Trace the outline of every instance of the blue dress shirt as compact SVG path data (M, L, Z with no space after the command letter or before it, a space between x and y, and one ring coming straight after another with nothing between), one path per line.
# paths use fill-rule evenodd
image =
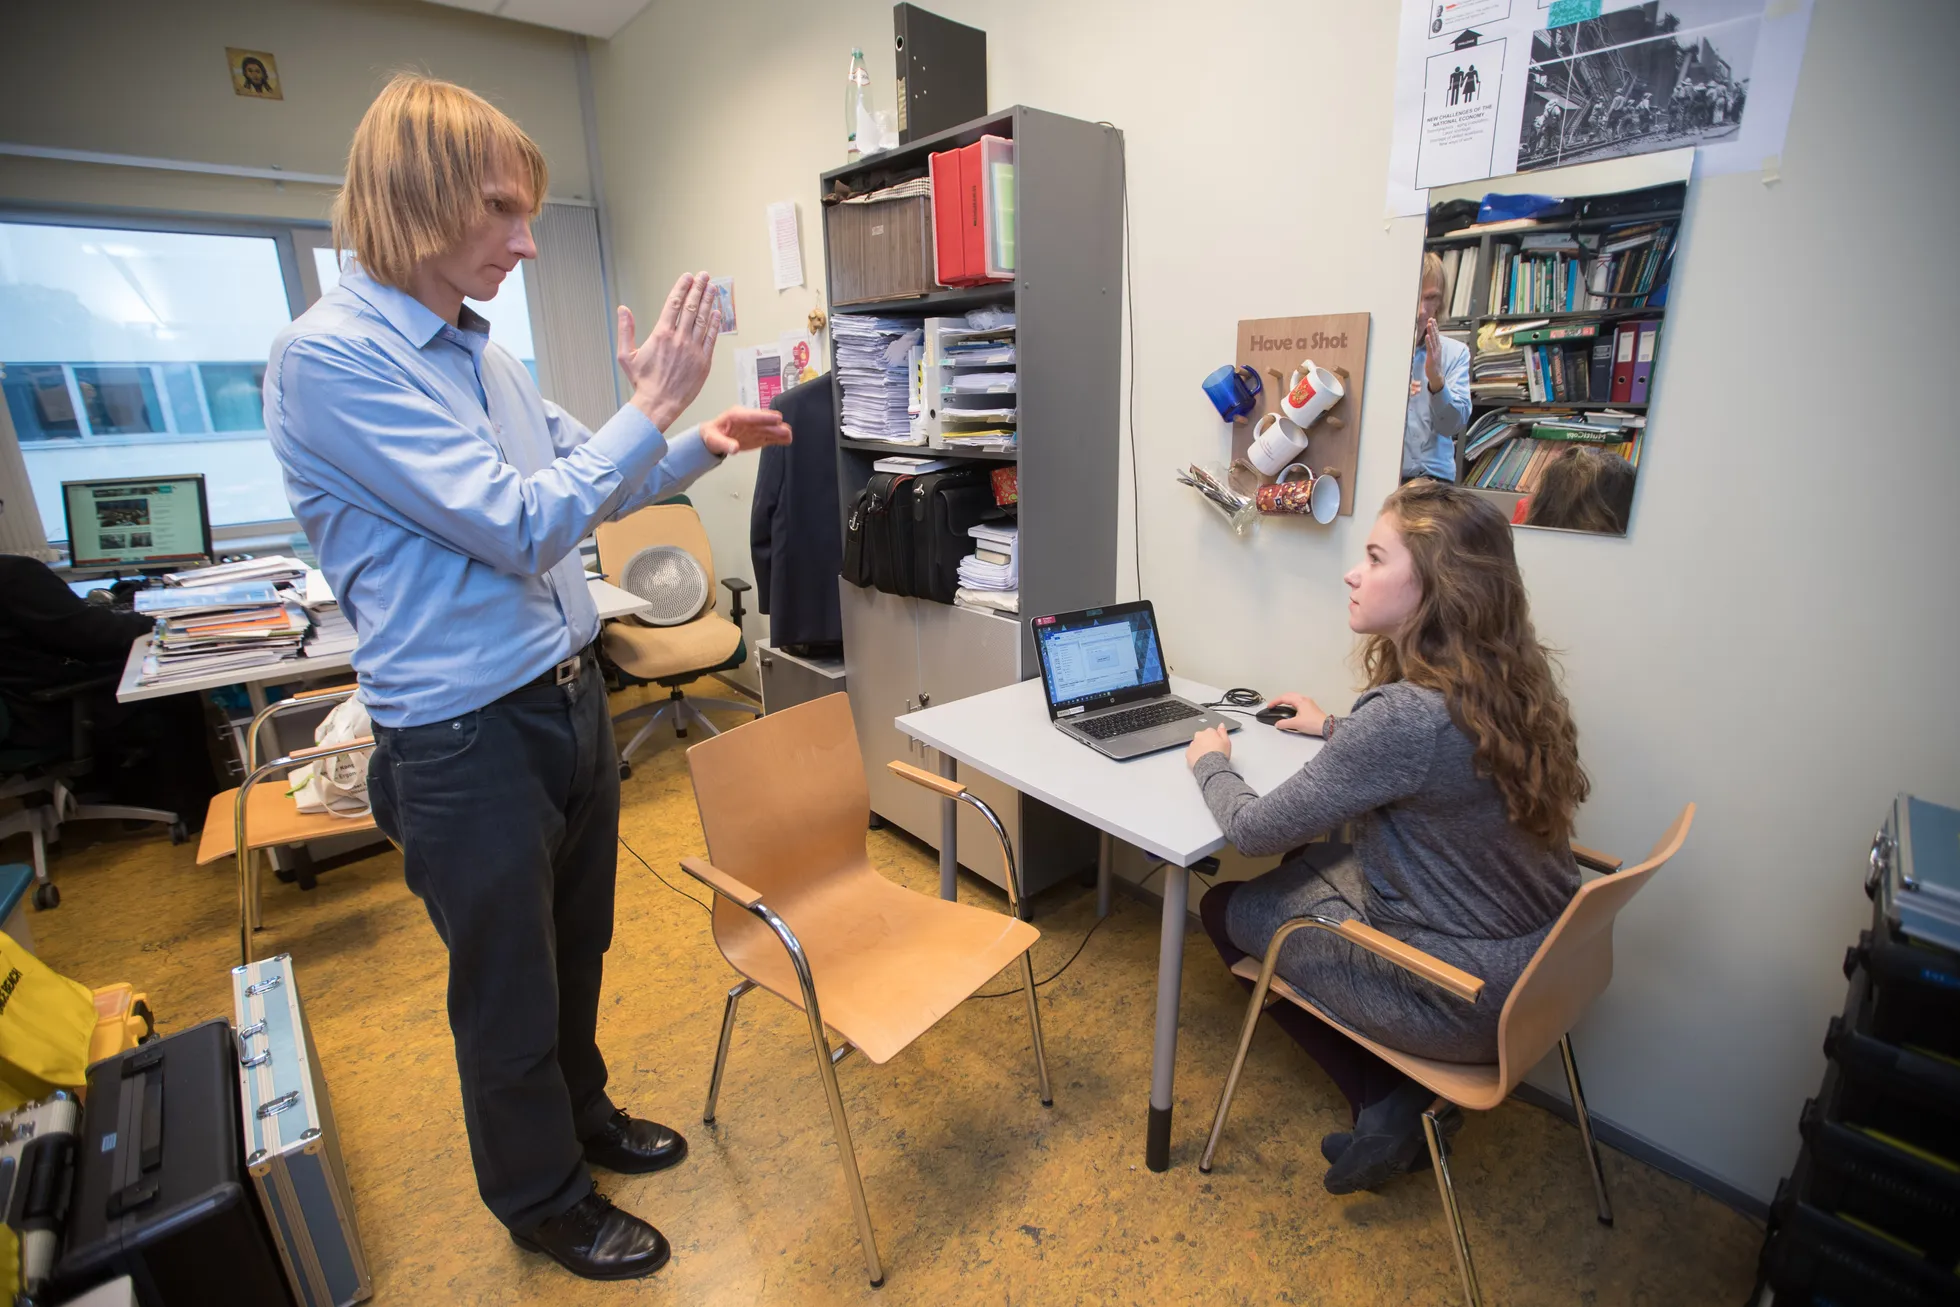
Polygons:
M380 285L357 267L274 339L264 386L265 421L292 507L359 639L353 660L363 700L376 724L398 728L438 722L479 708L544 672L595 638L599 624L577 549L597 523L675 493L719 462L693 428L670 442L639 410L628 404L595 433L541 396L525 366L488 339L488 323L465 306L459 329L402 290Z
M1411 380L1420 387L1407 404L1401 474L1402 480L1425 475L1453 483L1456 477L1454 438L1464 430L1471 414L1470 381L1470 350L1452 337L1439 334L1440 369L1444 383L1442 391L1429 392L1425 375L1427 348L1419 344L1412 359Z

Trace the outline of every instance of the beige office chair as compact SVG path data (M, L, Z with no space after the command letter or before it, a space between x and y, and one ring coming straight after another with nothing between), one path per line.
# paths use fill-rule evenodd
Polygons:
M882 1065L1008 966L1020 961L1042 1105L1052 1106L1030 952L1040 932L1019 918L1019 878L1009 840L994 813L960 784L900 762L889 764L893 773L977 809L999 836L1007 870L1007 916L917 893L890 882L871 865L866 850L868 792L847 695L837 694L798 705L689 748L688 760L711 860L682 859L683 868L716 893L712 930L723 956L744 978L728 994L703 1120L712 1125L739 1000L758 984L805 1012L872 1286L882 1285L883 1273L833 1066L855 1048ZM827 1024L846 1041L833 1050L824 1032Z
M731 619L720 616L713 601L696 618L679 626L653 627L628 619L606 623L600 640L603 653L629 684L656 684L669 689L669 698L630 709L613 717L615 730L629 722L646 719L619 754L621 776L630 775L632 755L649 739L661 720L670 720L676 737L686 739L690 725L709 738L720 733L700 710L707 709L762 715L757 704L716 698L688 698L681 687L703 675L739 668L746 662L747 652L742 629L742 594L751 587L742 578L725 578L721 582L733 595ZM692 554L710 578L715 574L708 537L693 506L683 501L648 506L620 520L602 524L595 533L600 564L617 578L629 562L640 550L661 545L677 545Z
M196 861L202 866L232 855L237 861L241 964L254 962L253 934L261 925L262 889L256 853L264 849L303 844L313 840L377 830L372 812L356 817L301 812L285 785L266 783L307 762L374 748L372 737L337 746L299 749L261 764L258 759L261 730L268 721L289 712L347 699L358 691L354 685L341 685L303 691L269 705L255 716L246 734L246 775L240 787L216 794L210 802Z
M1683 844L1697 809L1689 803L1642 864L1617 872L1618 862L1576 845L1574 850L1581 863L1609 873L1582 886L1555 923L1509 995L1500 1014L1497 1064L1457 1064L1422 1058L1381 1045L1341 1026L1273 973L1282 943L1297 929L1324 928L1469 1002L1478 1001L1483 981L1360 922L1305 915L1280 925L1259 963L1247 956L1232 968L1235 974L1256 981L1237 1049L1199 1168L1208 1174L1260 1014L1269 1003L1269 990L1337 1028L1438 1096L1422 1118L1443 1207L1451 1225L1457 1262L1468 1304L1480 1307L1481 1298L1447 1164L1448 1149L1438 1119L1453 1106L1482 1112L1496 1108L1555 1044L1560 1053L1595 1191L1599 1222L1610 1226L1613 1219L1568 1031L1607 985L1612 973L1612 927L1619 910Z

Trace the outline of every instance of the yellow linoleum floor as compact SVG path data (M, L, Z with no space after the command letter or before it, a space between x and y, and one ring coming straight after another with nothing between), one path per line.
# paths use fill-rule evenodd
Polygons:
M838 1068L888 1280L869 1290L802 1015L760 991L745 1000L714 1129L699 1121L724 995L736 978L712 946L705 914L621 850L617 922L599 1031L620 1105L678 1126L692 1142L688 1162L663 1175L599 1178L606 1193L659 1225L675 1243L672 1263L644 1282L587 1284L516 1248L475 1197L444 1007L445 956L392 851L329 873L311 894L268 880L262 952L291 951L330 1083L379 1304L967 1304L1181 1303L1444 1304L1459 1300L1456 1273L1432 1177L1404 1177L1379 1194L1334 1198L1320 1187L1319 1136L1348 1124L1333 1084L1274 1028L1260 1032L1213 1175L1195 1170L1244 999L1197 929L1187 947L1172 1170L1154 1175L1142 1165L1159 918L1155 909L1123 897L1071 970L1041 991L1055 1106L1038 1105L1022 1000L969 1001L884 1067L854 1056ZM1623 1155L1604 1150L1617 1227L1597 1225L1577 1131L1546 1112L1516 1102L1466 1123L1452 1165L1488 1304L1737 1304L1747 1296L1760 1230L1744 1217ZM165 1031L228 1013L228 968L236 962L235 889L229 864L196 868L192 848L94 823L73 827L54 866L64 903L32 921L41 956L90 986L128 980L145 990ZM676 860L703 851L683 753L671 740L641 756L625 788L622 837L654 869L698 897ZM1066 886L1038 900L1037 974L1053 972L1094 921L1094 892ZM872 832L871 852L889 876L934 893L936 855L901 835ZM963 876L961 899L998 907L992 887ZM0 861L26 860L24 840L0 844Z

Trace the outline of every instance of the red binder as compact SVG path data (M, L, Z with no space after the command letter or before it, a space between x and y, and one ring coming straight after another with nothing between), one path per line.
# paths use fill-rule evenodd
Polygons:
M961 152L956 150L930 154L929 162L933 206L935 245L935 275L938 282L949 287L972 284L966 260L964 231L962 223L963 199Z
M1659 325L1658 321L1643 321L1638 324L1638 339L1635 352L1629 398L1631 403L1644 403L1648 401L1651 381L1652 365L1656 350Z
M1616 327L1615 334L1610 403L1632 403L1633 372L1638 332L1635 324L1623 323Z
M983 180L984 168L981 156L981 146L977 143L959 149L960 171L960 210L959 219L964 245L963 264L965 280L962 284L971 285L985 282L986 230L987 218Z

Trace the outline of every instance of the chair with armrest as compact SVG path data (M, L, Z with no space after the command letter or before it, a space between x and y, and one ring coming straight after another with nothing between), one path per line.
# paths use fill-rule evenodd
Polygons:
M629 619L606 623L601 636L601 650L628 684L655 684L670 690L667 700L640 705L613 717L614 730L631 721L646 720L618 755L622 778L630 774L630 760L663 719L671 721L676 738L686 739L690 725L711 737L720 733L700 710L707 709L762 715L760 705L723 699L686 696L682 687L698 677L743 667L748 655L742 628L743 594L752 587L744 579L733 577L721 580L733 595L730 617L721 617L712 598L700 614L680 625L655 628ZM709 578L715 576L710 544L695 508L685 502L667 502L640 509L622 519L600 525L595 534L601 566L621 571L640 550L663 545L679 546L695 557Z
M222 792L211 799L196 861L203 866L229 855L236 857L240 919L241 964L254 962L253 935L261 926L262 889L257 854L259 850L377 829L371 812L354 817L302 812L284 787L262 783L309 762L374 748L374 740L365 737L340 746L299 749L260 764L258 755L261 729L276 716L350 698L358 687L343 685L303 691L269 705L256 714L246 734L246 775L239 788Z
M728 992L703 1120L712 1126L739 1000L758 985L804 1011L872 1286L882 1285L883 1273L834 1068L854 1048L878 1064L886 1063L1005 968L1018 963L1030 1024L1041 1103L1052 1106L1030 953L1040 932L1019 918L1019 877L1009 839L991 809L959 783L894 760L893 773L979 811L999 836L1006 869L1007 916L939 899L894 884L873 868L866 851L868 792L847 695L839 693L796 706L690 747L687 754L710 859L683 858L682 868L714 892L713 932L723 956L744 979ZM832 1049L824 1027L836 1030L844 1042Z
M61 892L51 881L47 867L47 845L58 842L62 825L70 821L120 819L168 824L173 844L187 840L187 828L176 812L139 806L80 802L71 784L91 774L94 768L92 725L88 712L88 694L116 685L118 677L107 673L19 695L21 701L39 706L68 702L72 713L68 748L9 747L5 742L12 730L12 714L0 696L0 798L22 798L26 805L0 818L0 838L19 833L30 834L36 888L32 899L37 909L48 910L59 906Z
M1243 957L1233 972L1256 983L1199 1168L1208 1174L1261 1012L1278 996L1329 1023L1438 1096L1422 1117L1443 1208L1451 1226L1460 1278L1469 1307L1480 1307L1481 1297L1447 1163L1448 1145L1439 1121L1454 1108L1486 1112L1502 1104L1525 1074L1556 1046L1560 1054L1595 1192L1599 1222L1610 1226L1613 1219L1569 1032L1612 978L1612 925L1623 906L1683 844L1697 809L1689 802L1643 862L1622 872L1618 860L1574 844L1575 860L1605 874L1581 886L1548 933L1504 1003L1499 1024L1496 1064L1449 1063L1415 1056L1372 1041L1339 1024L1273 973L1282 943L1297 929L1325 929L1468 1002L1478 1002L1485 984L1481 980L1361 922L1310 915L1288 920L1276 931L1261 961Z

